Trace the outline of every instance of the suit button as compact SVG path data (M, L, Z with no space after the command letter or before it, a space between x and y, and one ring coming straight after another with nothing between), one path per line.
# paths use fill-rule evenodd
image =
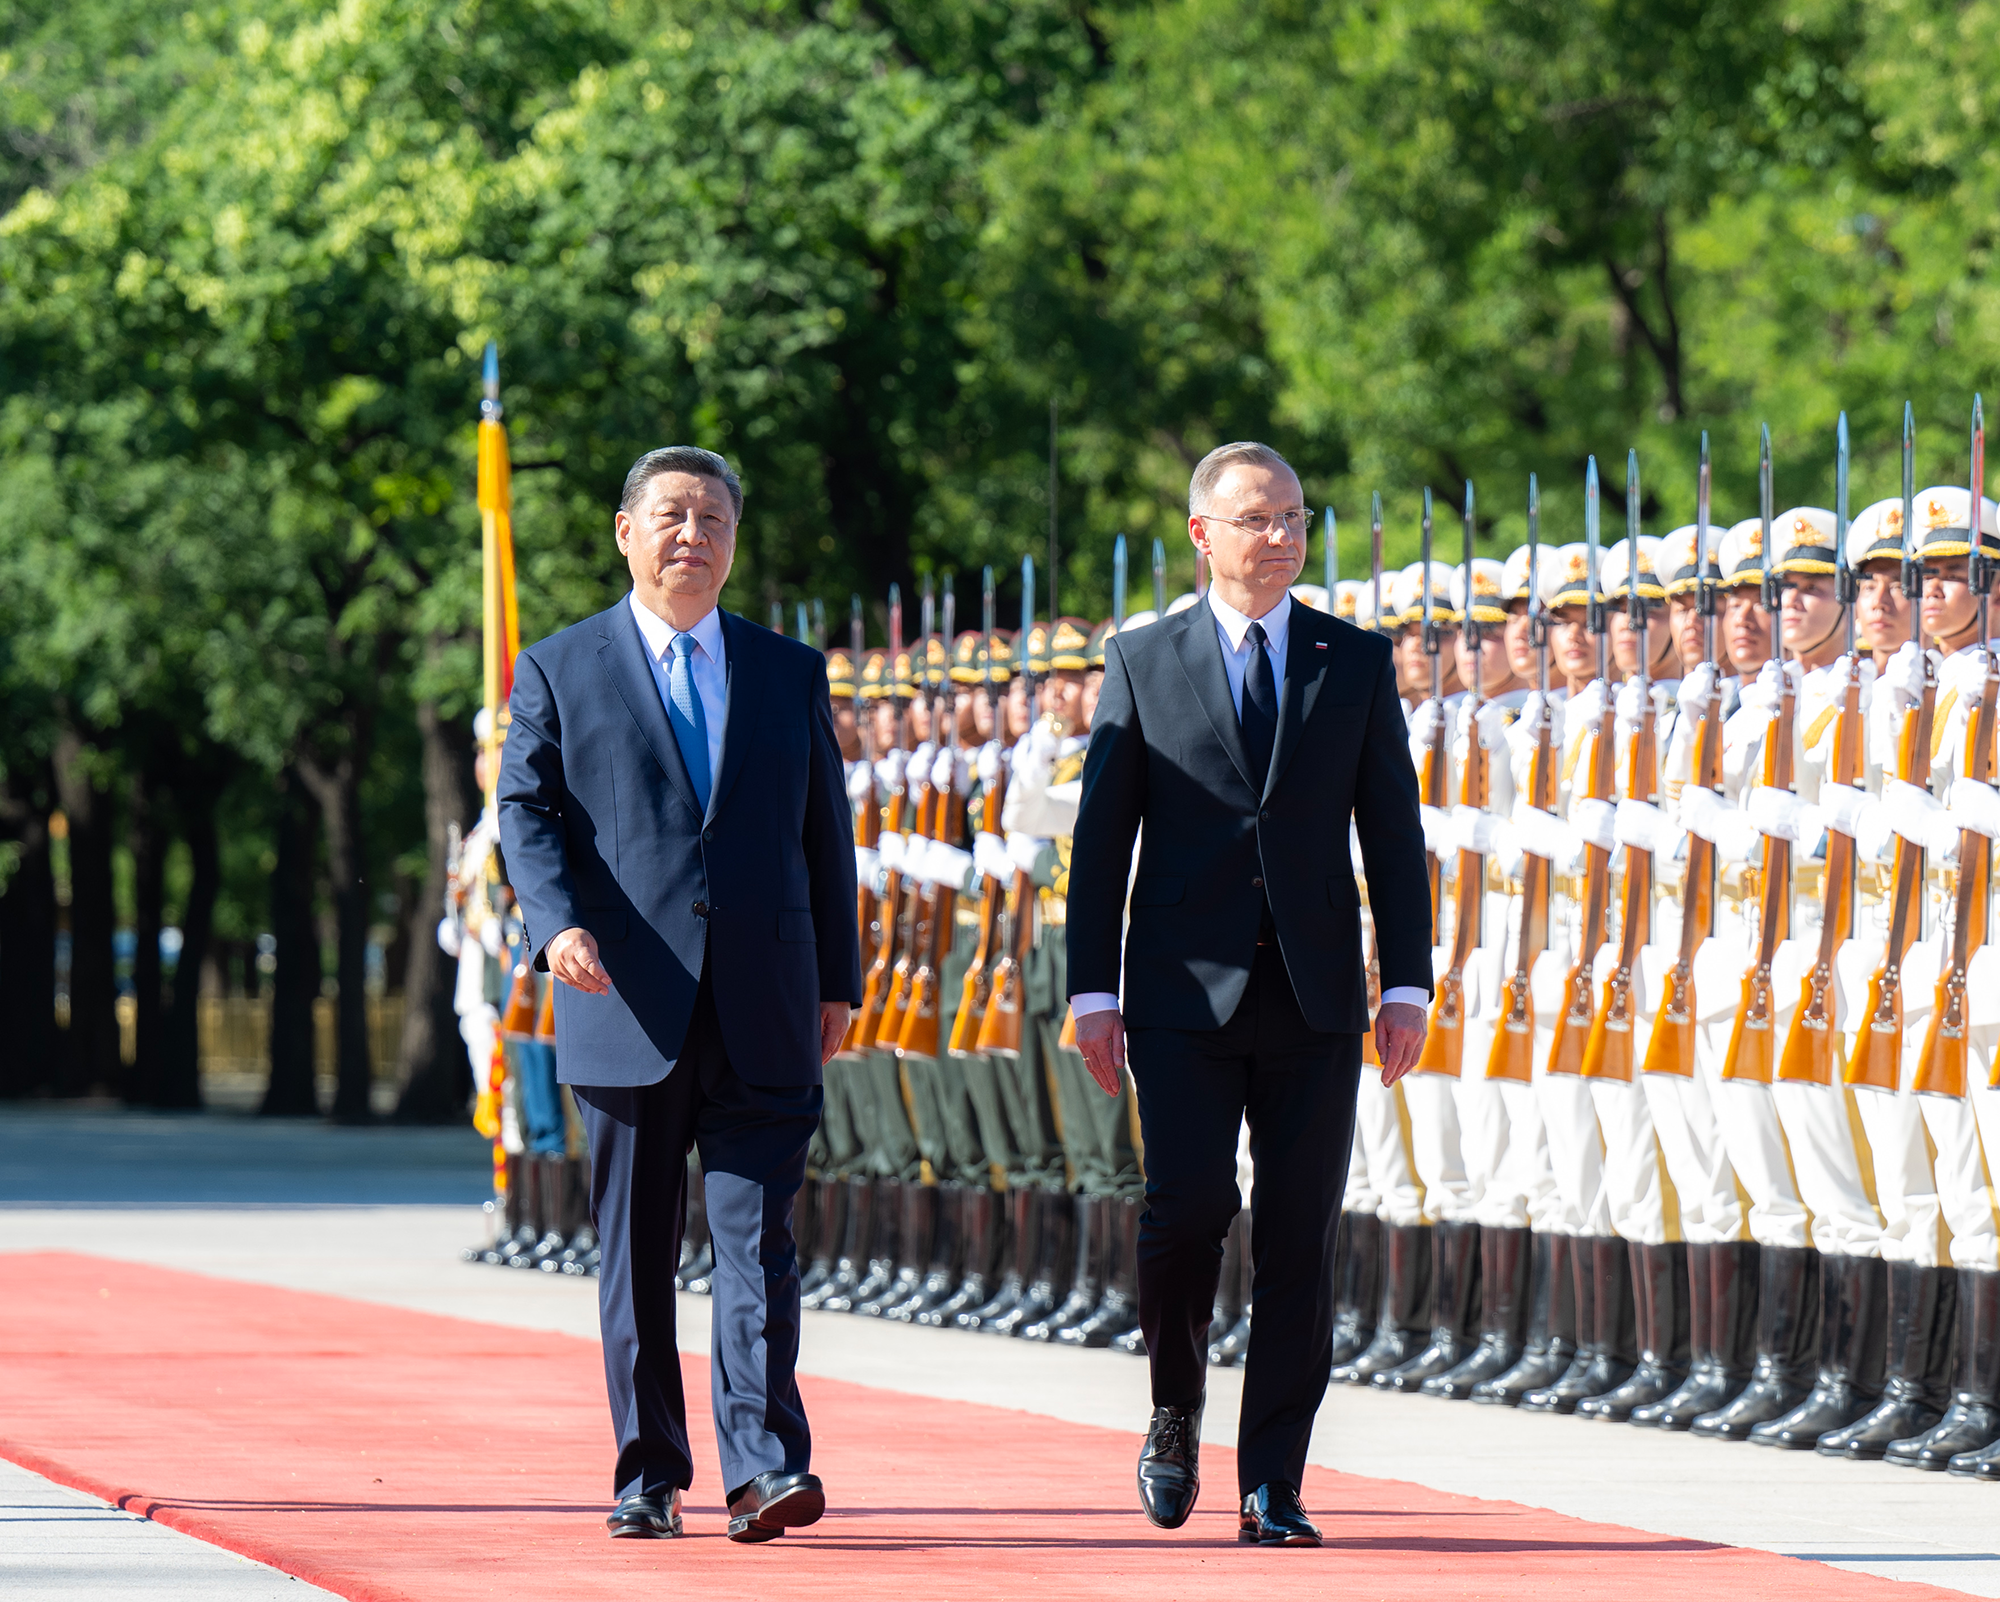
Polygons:
M711 827L703 830L702 839L708 843L712 843L715 838L715 830Z
M1269 821L1270 817L1270 813L1268 809L1260 811L1260 821Z
M705 919L709 914L711 908L705 900L695 900L692 905L692 911L695 916Z
M1253 888L1262 888L1264 884L1264 880L1260 877L1255 877L1252 881Z

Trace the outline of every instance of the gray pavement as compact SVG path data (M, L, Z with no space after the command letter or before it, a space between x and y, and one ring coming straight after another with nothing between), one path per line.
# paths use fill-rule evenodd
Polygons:
M152 1119L140 1135L91 1115L0 1112L0 1250L68 1249L519 1327L596 1337L595 1295L591 1282L462 1264L456 1253L481 1235L485 1149L423 1131L360 1131L180 1121L203 1173L178 1184L172 1179L174 1143ZM2000 1488L1929 1475L1601 1425L1337 1387L1322 1407L1309 1458L1323 1466L1475 1496L1498 1497L1660 1534L1752 1547L2000 1599ZM1149 1411L1144 1362L1107 1352L1078 1352L817 1314L806 1320L801 1367L806 1373L1139 1432ZM1212 1370L1206 1438L1228 1445L1240 1397L1240 1375ZM470 1189L463 1203L325 1202L345 1184L365 1198L412 1194L453 1182ZM11 1171L13 1151L67 1142L41 1188ZM707 1311L687 1297L681 1330L688 1350L706 1349ZM127 1521L91 1526L108 1562L128 1536ZM229 1206L204 1205L186 1193L210 1185L233 1199ZM151 1579L141 1556L129 1569L135 1587ZM343 1181L340 1157L358 1155L357 1174ZM156 1595L105 1585L96 1595ZM138 1192L148 1201L89 1199Z

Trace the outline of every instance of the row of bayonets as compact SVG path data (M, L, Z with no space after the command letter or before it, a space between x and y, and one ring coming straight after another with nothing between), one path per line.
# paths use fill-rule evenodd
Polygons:
M1898 833L1892 866L1886 946L1870 980L1851 1059L1843 1062L1834 1017L1834 957L1855 928L1857 849L1849 832L1828 828L1824 909L1817 948L1787 1039L1776 1040L1774 978L1778 946L1789 933L1793 841L1767 831L1755 884L1759 908L1754 952L1743 979L1721 1074L1726 1079L1856 1084L1894 1091L1900 1082L1903 1021L1902 966L1921 926L1924 847ZM1634 1069L1691 1076L1695 1065L1694 956L1713 923L1719 860L1690 810L1680 939L1642 1065L1634 1053L1639 954L1650 933L1653 860L1641 818L1627 844L1623 923L1614 963L1594 1000L1593 980L1608 933L1611 847L1585 844L1579 947L1566 974L1548 1070L1630 1081ZM1964 1096L1968 1069L1968 985L1971 957L1985 941L1993 842L1974 827L1960 832L1950 948L1944 955L1913 1085L1919 1093ZM1534 1024L1530 971L1548 944L1549 860L1526 852L1514 963L1504 981L1487 1076L1525 1081L1531 1077ZM1446 968L1439 980L1420 1070L1460 1073L1467 965L1480 940L1484 855L1462 844L1457 863L1456 923ZM1983 546L1983 402L1975 395L1971 420L1967 582L1978 602L1978 644L1986 653L1983 691L1967 738L1965 776L1991 780L2000 664L1989 643L1988 595L1995 565ZM1857 789L1863 780L1858 665L1854 660L1854 581L1848 549L1849 438L1844 412L1837 425L1835 548L1848 668L1827 781ZM1544 692L1527 799L1530 807L1552 813L1557 803L1547 679L1546 619L1535 572L1540 497L1530 477L1528 597ZM1656 761L1644 646L1636 652L1641 717L1632 737L1625 805L1650 810ZM1696 561L1706 660L1713 664L1716 582L1709 560L1710 459L1704 432L1699 463ZM1901 586L1915 613L1925 572L1914 539L1914 417L1906 404L1903 429ZM1899 743L1899 781L1927 786L1936 678L1926 662L1923 692ZM1598 637L1600 682L1607 679L1605 599L1598 589L1598 476L1594 457L1586 471L1586 531L1591 575L1588 626ZM1791 789L1794 694L1781 673L1779 707L1765 741L1763 786ZM1588 769L1572 811L1611 802L1613 748L1612 699L1605 694ZM1627 473L1627 615L1642 642L1646 619L1639 583L1639 472L1633 451ZM1770 551L1773 498L1769 428L1760 451L1763 599L1772 616L1772 659L1783 660ZM1720 694L1712 685L1695 745L1693 790L1721 789ZM1475 730L1469 731L1459 793L1461 807L1483 813L1487 804L1485 753ZM1442 679L1430 588L1431 506L1425 492L1423 644L1433 658L1434 701L1441 701ZM1442 808L1444 718L1432 716L1423 783L1425 804ZM1469 696L1479 701L1478 626L1466 610L1475 662ZM1473 499L1468 485L1465 509L1466 572L1472 571ZM1434 931L1441 864L1432 856Z

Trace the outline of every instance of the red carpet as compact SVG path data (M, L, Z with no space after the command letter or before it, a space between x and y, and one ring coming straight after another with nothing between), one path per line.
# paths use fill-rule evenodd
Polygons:
M714 1599L935 1597L1144 1598L1391 1596L1579 1599L1699 1594L1708 1602L1790 1595L1911 1602L1957 1594L1762 1554L1587 1523L1544 1511L1313 1469L1304 1494L1330 1541L1321 1551L1239 1549L1233 1538L1231 1453L1207 1451L1204 1509L1179 1533L1151 1530L1133 1506L1134 1435L819 1379L805 1385L833 1510L819 1526L757 1549L724 1541L703 1360L687 1361L699 1482L688 1500L689 1540L612 1544L602 1530L610 1452L597 1350L586 1342L67 1254L0 1255L0 1456L344 1595L369 1602L633 1598L661 1588ZM975 1363L977 1341L940 1334Z

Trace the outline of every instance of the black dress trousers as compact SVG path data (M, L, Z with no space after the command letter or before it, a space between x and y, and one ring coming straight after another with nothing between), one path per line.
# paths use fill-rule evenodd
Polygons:
M1241 1493L1275 1481L1300 1487L1310 1431L1331 1371L1336 1232L1353 1134L1362 1037L1314 1030L1304 1019L1278 947L1260 944L1243 1000L1226 1025L1213 1031L1131 1028L1127 1043L1145 1141L1146 1199L1138 1246L1138 1301L1156 1405L1194 1405L1206 1384L1206 1342L1227 1231L1241 1204L1237 1180L1238 1131L1247 1115L1255 1174L1251 1219L1252 1323L1244 1375L1238 1458Z

